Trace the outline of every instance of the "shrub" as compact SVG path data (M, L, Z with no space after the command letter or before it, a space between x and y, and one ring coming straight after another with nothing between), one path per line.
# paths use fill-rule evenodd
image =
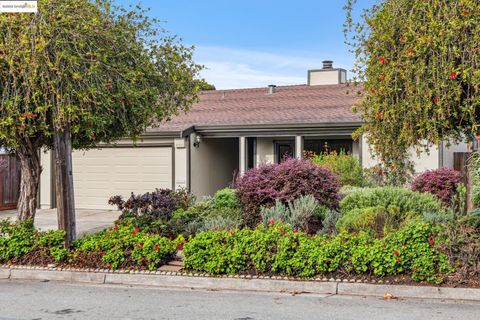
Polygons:
M457 190L457 187L461 180L461 175L459 172L446 167L434 170L430 170L423 173L416 177L412 183L411 187L413 191L424 192L430 193L436 196L445 206L450 206L453 198Z
M54 254L57 249L59 250L63 247L65 234L64 231L58 231L38 232L35 228L32 220L30 219L17 223L13 223L8 220L0 221L0 262L7 262L11 260L20 258L24 255L39 249L52 249ZM51 256L57 257L56 253Z
M296 228L300 228L306 232L315 232L318 230L310 230L309 225L315 217L319 221L327 209L319 204L319 202L311 195L306 196L302 196L292 202L288 202L286 205L277 200L274 207L261 207L261 213L262 221L265 226L272 222L282 222Z
M407 184L412 181L413 176L414 172L414 167L410 161L401 165L405 169L398 171L400 170L393 170L384 166L383 164L378 164L372 167L364 169L364 185L368 187L398 186L403 186Z
M154 192L137 195L132 194L130 198L125 201L121 196L110 197L109 204L117 206L118 210L122 210L122 214L119 219L121 221L127 221L135 226L152 233L158 233L164 235L172 236L173 232L167 227L172 217L174 212L181 209L186 210L194 203L194 196L184 190L156 189Z
M338 221L342 218L342 214L339 212L335 210L328 210L324 215L324 217L322 221L322 229L317 232L318 235L336 235L337 233L337 225Z
M114 227L96 234L88 236L76 242L75 245L79 251L90 252L102 252L102 260L109 268L114 269L129 263L134 263L139 266L145 266L152 270L154 270L171 259L176 252L176 247L175 242L161 236L144 232L137 227L129 225L120 225Z
M229 208L232 209L240 208L241 205L236 195L236 193L235 189L229 188L223 188L225 189L218 190L215 194L213 198L213 206L217 209Z
M289 159L279 164L266 164L256 168L248 170L245 174L237 179L235 183L238 197L243 206L244 212L244 223L249 226L254 226L261 221L260 212L260 207L273 205L277 199L283 203L295 200L303 195L312 195L318 200L321 205L331 208L338 206L339 196L338 192L340 185L337 177L324 167L314 164L307 160Z
M444 244L442 246L443 250L447 253L451 263L457 270L457 274L461 277L462 280L469 280L472 276L476 277L480 276L480 214L477 210L465 216L458 219L452 219L443 225L439 237Z
M435 196L427 193L421 193L398 187L379 187L377 188L367 189L347 195L340 203L340 210L344 215L350 211L356 209L362 209L372 207L380 207L387 208L391 206L398 207L400 215L407 214L407 213L421 215L426 212L430 212L447 213L447 210L440 203Z
M172 218L167 224L173 234L181 234L187 238L202 230L222 229L236 227L234 226L240 227L242 224L242 212L241 208L227 205L223 206L217 205L216 207L214 203L214 199L200 202L192 206L187 210L179 209L173 214Z
M473 179L472 194L472 200L475 207L480 207L480 155L479 151L477 151L473 154L472 159L472 163L470 167Z
M347 186L345 185L361 187L364 183L363 174L363 169L357 157L347 154L342 151L340 153L334 152L319 154L321 155L314 155L309 159L315 163L326 167L339 176L340 182L342 186Z
M399 207L391 206L387 208L379 206L377 207L370 207L350 210L338 221L336 228L341 231L352 232L358 233L362 231L373 231L377 237L382 237L392 231L395 231L404 226L412 218L407 214L400 214Z
M365 233L354 235L343 233L331 238L315 236L311 237L302 232L295 231L290 225L273 224L266 227L260 224L256 229L202 232L184 246L184 264L185 268L198 272L207 272L213 274L232 274L241 272L272 273L293 276L311 277L337 272L344 274L372 274L379 276L410 274L414 280L437 282L441 281L443 275L452 271L446 255L437 250L431 243L438 230L428 224L419 223L408 226L396 233L392 233L383 239L376 239Z
M236 218L231 216L226 216L219 215L215 216L211 216L204 219L201 226L199 230L207 231L212 230L228 230L233 228L237 228L241 223L241 218L240 216Z

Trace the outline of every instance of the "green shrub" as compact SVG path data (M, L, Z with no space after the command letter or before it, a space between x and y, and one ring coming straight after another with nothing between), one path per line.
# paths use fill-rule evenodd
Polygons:
M472 200L475 206L476 207L480 207L480 152L476 151L473 155L472 157L472 161L471 170L473 178L472 195Z
M367 189L349 194L340 203L340 210L344 215L350 211L356 209L362 209L372 207L380 207L387 208L391 206L398 207L400 214L413 213L421 215L426 212L442 212L447 213L447 210L440 203L435 196L427 193L421 193L398 187L380 187L376 188Z
M203 222L199 230L207 231L212 230L226 230L239 227L241 223L241 212L240 215L236 217L225 215L227 216L219 215L206 217Z
M154 270L171 259L176 252L176 246L174 242L162 236L148 233L142 231L137 227L129 225L116 225L115 227L84 238L76 242L75 246L78 250L88 252L102 252L102 261L107 264L112 269L116 269L124 263L129 257L140 266L147 266L150 270Z
M364 187L350 186L346 185L348 186L343 186L340 190L340 192L339 192L343 197L353 193L358 192L365 191L363 190L369 189L368 187Z
M376 207L370 207L350 210L337 222L337 229L341 231L352 232L358 233L362 231L373 231L376 236L380 237L392 231L397 230L405 225L412 218L410 214L400 214L400 211L398 207L392 206L386 208L380 206Z
M241 207L240 201L237 198L235 189L229 188L223 188L225 189L218 190L215 194L213 198L213 206L217 209L223 209L225 208L236 209Z
M58 231L38 232L35 228L32 220L28 220L17 223L13 223L9 220L0 221L0 262L6 262L21 257L26 254L38 249L62 248L65 234L64 231Z
M216 274L231 274L248 271L259 273L273 273L294 276L310 277L337 272L352 274L373 274L380 276L403 274L410 274L414 280L421 281L439 282L443 275L452 271L446 255L435 249L431 243L438 229L424 223L415 223L382 239L376 239L367 233L356 235L342 233L334 237L311 237L302 232L296 232L290 225L272 224L266 227L260 224L255 230L247 229L239 230L202 232L185 245L184 250L185 257L184 264L185 268L195 271Z
M323 206L311 195L303 196L291 202L287 202L286 205L277 200L273 207L262 207L260 210L262 221L265 226L272 222L282 222L290 225L295 228L300 228L307 232L315 232L318 230L310 230L309 225L314 218L321 219L328 209Z
M342 218L342 214L340 212L333 210L328 210L325 214L323 219L322 220L322 229L317 232L318 235L335 235L338 233L337 230L337 225L338 221Z
M342 151L338 153L334 151L330 153L324 153L319 155L315 155L310 158L314 163L324 166L328 168L334 173L338 175L340 182L342 186L355 186L359 187L363 186L364 182L363 173L363 169L357 157L347 154Z

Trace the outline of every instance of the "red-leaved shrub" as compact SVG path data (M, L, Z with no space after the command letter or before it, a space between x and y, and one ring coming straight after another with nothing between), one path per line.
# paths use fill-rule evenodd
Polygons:
M312 195L323 205L330 208L337 207L339 200L339 193L340 183L338 177L326 168L315 164L307 160L288 159L280 164L266 164L259 167L246 171L244 175L238 178L235 183L235 187L237 191L237 195L243 205L244 211L244 222L249 226L254 226L260 222L260 206L266 206L273 205L277 199L283 202L293 201L303 195Z
M443 167L438 169L426 171L415 178L411 186L413 191L426 192L430 193L438 197L441 202L446 205L451 205L452 198L457 190L457 186L461 180L461 175L459 172L449 168Z

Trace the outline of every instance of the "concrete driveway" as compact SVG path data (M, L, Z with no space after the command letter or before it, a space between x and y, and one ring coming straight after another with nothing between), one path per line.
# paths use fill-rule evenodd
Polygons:
M77 232L78 236L94 233L102 230L113 225L113 223L121 213L118 211L100 210L80 209L76 209ZM48 230L57 230L57 214L56 209L43 209L37 211L35 219L35 226L41 230L45 231ZM15 219L16 215L16 211L0 211L0 220L8 218Z

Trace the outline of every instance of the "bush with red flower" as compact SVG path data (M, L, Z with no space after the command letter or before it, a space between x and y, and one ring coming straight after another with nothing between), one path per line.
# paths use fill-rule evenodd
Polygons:
M460 172L445 167L427 171L417 176L412 183L411 188L415 191L427 193L430 193L436 196L444 205L449 206L452 204L452 199L456 194L458 185L460 184L462 178Z
M318 200L321 205L329 208L333 208L337 206L339 201L339 191L340 185L338 177L329 170L321 166L315 164L308 160L288 159L279 164L266 164L256 168L248 170L245 174L237 179L235 183L238 197L243 206L244 212L243 218L246 225L250 226L254 226L261 221L260 210L261 206L269 206L274 205L276 200L287 203L306 195L312 195Z
M102 262L107 265L112 269L129 266L143 267L154 270L171 260L176 252L177 244L184 239L182 237L175 240L171 240L165 237L145 232L138 228L130 225L117 225L114 227L106 230L86 237L78 241L75 245L78 251L89 252L102 252Z
M447 256L430 243L434 236L438 232L437 228L425 223L412 224L381 239L377 239L370 234L363 232L358 235L343 233L333 237L321 236L310 236L287 225L275 223L266 226L262 224L255 229L234 230L235 236L231 236L230 231L211 231L199 233L184 246L184 267L193 271L215 274L233 274L243 272L259 274L275 274L306 277L325 276L335 273L352 275L363 274L379 276L406 274L417 281L441 282L444 277L453 270L449 263Z

